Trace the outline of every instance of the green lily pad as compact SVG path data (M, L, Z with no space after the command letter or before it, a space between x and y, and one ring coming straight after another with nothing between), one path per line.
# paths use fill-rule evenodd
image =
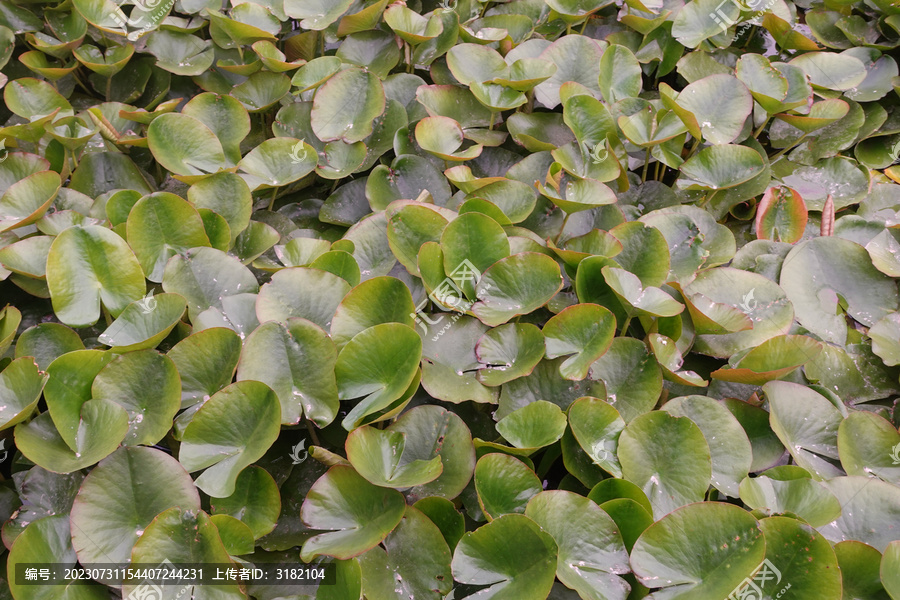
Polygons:
M0 312L0 351L5 354L7 350L12 343L16 335L17 330L22 320L22 314L16 307L6 304Z
M348 466L334 466L313 484L302 505L301 516L304 522L309 528L328 531L311 537L302 544L301 559L308 561L321 554L341 559L348 559L367 551L381 543L400 522L404 515L406 506L402 495L395 490L372 485Z
M863 82L866 77L866 68L859 59L849 55L825 52L809 52L791 60L789 64L803 69L809 77L812 84L826 89L844 91L854 88Z
M148 37L147 46L147 51L157 58L156 66L176 75L187 76L198 76L211 67L215 59L214 46L212 40L204 40L188 33L160 29L155 31Z
M441 116L432 116L420 120L415 129L415 140L422 149L446 161L460 162L475 158L481 154L483 148L481 144L470 145L463 150L464 133L460 124L452 118Z
M40 519L31 523L17 538L10 551L9 572L13 573L15 564L22 563L45 564L51 560L65 568L75 567L78 558L72 547L68 515L59 514ZM40 600L52 600L58 598L76 597L80 600L100 600L106 597L108 590L105 586L81 580L67 579L59 582L66 589L75 589L79 591L71 594L59 594L54 586L47 586L42 590L31 585L20 584L15 576L9 576L9 591L19 596L25 595Z
M836 496L842 507L842 515L829 524L818 528L819 532L834 543L846 540L854 540L867 544L882 553L899 537L895 527L886 527L884 523L895 523L900 513L900 490L894 485L868 477L849 476L851 477L836 477L823 483Z
M340 18L342 14L348 10L353 3L352 0L341 0L334 2L327 0L287 0L284 7L285 14L295 19L303 19L299 22L304 29L319 30L325 29Z
M709 448L712 465L712 485L728 496L735 497L739 495L738 485L746 477L751 467L752 447L740 424L726 408L711 398L704 396L685 396L668 401L661 409L670 414L691 419L701 430Z
M363 397L346 416L341 425L349 431L358 426L363 419L387 408L395 401L401 398L417 375L421 353L422 342L414 330L400 323L383 323L364 330L352 338L339 353L335 369L339 398L345 400Z
M885 589L893 600L900 597L900 576L898 576L898 567L900 567L900 542L895 541L888 545L883 555L880 571L881 580Z
M872 266L868 253L856 243L836 237L818 237L795 246L785 259L779 282L793 304L800 324L826 341L844 345L847 337L847 326L844 316L840 314L839 304L852 317L865 325L870 326L889 313L897 310L900 300L895 283Z
M9 271L33 278L46 278L46 262L50 246L54 239L50 236L36 236L24 238L0 249L0 264Z
M0 429L4 429L14 426L28 418L34 412L42 392L49 378L48 374L42 372L32 357L26 356L14 360L0 372L0 400L3 404L0 410Z
M466 533L457 545L451 565L454 579L464 584L487 586L487 596L495 600L539 600L547 597L553 584L557 566L556 555L558 550L553 538L531 519L523 515L512 514L500 517L474 531ZM507 548L516 547L517 553L508 553Z
M262 286L259 292L256 306L257 316L260 322L275 320L284 322L291 317L300 317L308 320L328 331L337 308L344 296L350 291L351 287L345 280L331 273L316 269L298 267L298 268L283 269L274 274L270 282ZM312 289L317 290L317 296L313 297L303 292Z
M436 479L442 472L442 462L440 457L436 456L427 460L403 458L407 434L387 430L383 431L366 425L353 430L348 437L346 443L347 458L360 475L366 478L369 482L382 487L391 487L397 489L403 489L426 484Z
M206 400L231 382L241 354L241 338L233 330L221 327L202 330L183 339L168 352L167 356L172 359L179 371L182 385L182 409L202 400Z
M425 158L415 155L401 155L394 159L389 167L385 165L377 165L368 176L366 184L366 196L373 210L383 210L393 201L403 199L416 199L425 189L431 194L437 204L442 205L449 200L451 193L445 177Z
M136 543L131 557L132 563L157 565L168 559L171 563L227 564L239 565L232 562L217 528L211 518L202 510L174 507L160 513L146 528L144 533ZM217 587L217 596L225 600L238 600L243 594L236 583L227 583ZM121 588L126 597L147 584L140 581L127 580ZM203 587L187 585L185 593L201 596L199 591ZM180 590L186 588L174 588Z
M229 166L221 143L213 131L197 118L186 114L171 113L158 116L149 126L147 136L150 150L154 157L162 166L176 174L185 176L215 173Z
M601 357L611 346L616 328L615 318L607 308L593 304L578 304L567 308L548 320L543 329L547 358L568 357L560 366L560 374L567 379L580 380L586 377L591 364Z
M630 571L628 556L615 522L595 503L574 493L560 490L540 492L528 502L525 514L539 524L542 529L551 535L558 546L557 577L568 587L578 592L580 597L589 600L625 600L631 590L630 585L620 576Z
M765 164L761 156L751 147L729 144L722 144L704 148L681 165L681 176L677 183L680 188L690 190L718 190L732 188L757 176L764 170Z
M759 103L768 112L776 112L788 95L789 85L787 77L774 67L766 57L758 54L745 54L738 60L735 72L738 79L742 81L752 94L755 101Z
M240 158L240 144L250 131L250 118L246 109L235 99L231 97L212 93L202 93L192 98L182 109L182 113L195 118L205 125L214 133L221 143L224 154L231 163L237 162Z
M72 543L80 561L84 564L113 561L128 562L134 545L158 514L175 506L188 510L200 510L200 498L189 476L175 459L161 451L144 447L123 447L105 459L86 477L77 494L71 511Z
M84 349L84 345L81 339L75 331L63 325L56 323L41 323L23 331L19 336L15 348L15 359L27 356L33 358L39 369L44 370L58 357L68 352ZM15 327L11 330L15 333Z
M659 288L648 286L643 289L639 277L623 269L606 266L602 270L605 281L619 298L634 309L636 313L657 317L671 317L681 313L684 309L683 305Z
M751 508L770 514L789 514L798 516L814 527L820 527L833 521L840 516L842 509L836 497L820 483L813 480L807 476L794 479L778 479L773 472L772 476L764 475L754 478L746 478L740 485L740 499Z
M600 64L604 46L592 39L581 35L566 35L561 37L541 52L537 58L550 62L557 66L557 71L548 79L534 88L535 98L550 110L561 104L560 89L564 83L573 82L581 84L599 96L602 92L599 86Z
M152 350L140 350L117 356L101 369L91 384L91 398L110 400L120 405L128 412L130 426L122 445L135 446L139 444L152 445L163 439L172 426L173 420L180 407L181 389L180 381L176 367L171 359Z
M34 121L53 114L58 110L57 118L73 116L72 108L69 102L48 82L32 78L20 78L9 83L4 90L4 100L6 105L13 113L30 121Z
M706 77L690 84L681 91L676 100L680 106L691 112L696 118L701 130L703 138L714 144L729 144L735 140L743 128L745 121L752 111L753 99L750 92L742 82L733 76L716 74Z
M256 465L251 465L240 473L237 479L234 493L227 497L211 499L210 509L213 516L218 514L230 516L240 520L250 528L254 539L264 536L275 528L281 512L282 502L276 482L266 470Z
M49 412L44 412L27 424L21 423L15 429L16 447L31 461L49 471L60 473L70 473L92 465L112 453L124 438L128 430L128 414L119 404L106 400L88 400L81 406L77 436L74 450L70 447L57 430Z
M252 150L238 163L238 167L250 175L248 185L254 190L267 187L276 187L288 185L306 176L314 170L318 160L318 156L313 146L294 138L280 137L266 140Z
M568 410L569 425L575 438L580 446L595 463L615 477L622 477L622 472L617 453L619 435L625 427L625 422L613 406L598 398L582 397L571 404Z
M134 46L127 44L123 46L112 46L104 52L95 46L84 44L75 49L73 53L75 59L92 71L105 77L109 77L122 70L131 58L134 52Z
M408 498L439 497L449 499L457 497L471 480L476 462L476 457L471 434L466 424L457 414L436 406L426 405L416 407L405 412L386 430L406 435L404 450L408 457L404 460L427 461L439 456L443 469L441 474L431 482L416 486L405 492Z
M508 414L497 422L496 429L514 447L522 449L538 449L552 444L561 439L566 427L566 417L557 405L541 400L529 404Z
M383 540L384 549L377 546L360 557L365 595L373 600L387 600L396 598L398 594L408 597L438 600L452 589L450 567L451 553L438 528L427 516L414 507L406 507L404 515L397 527ZM429 566L423 569L423 563Z
M196 486L213 497L226 497L234 493L236 479L241 471L261 457L278 437L281 411L277 396L267 385L256 381L240 381L228 386L215 394L199 408L184 431L179 452L179 460L189 472L206 469L195 481Z
M755 222L758 239L774 240L793 244L799 241L803 234L808 220L807 207L799 193L789 188L773 188L768 189L759 204Z
M44 215L56 197L60 187L59 175L52 171L41 171L30 175L8 187L0 198L0 232L6 231L32 224Z
M842 597L842 583L844 593L850 591L843 565L839 566L836 552L825 538L810 526L795 519L784 517L769 517L759 521L766 540L766 561L752 578L758 589L763 589L762 593L771 597L794 595L801 599L828 598L836 600ZM743 584L742 589L755 591L751 585Z
M522 376L530 374L544 356L543 338L540 331L536 326L524 323L502 325L486 332L476 343L475 354L481 367L476 376L483 385L497 386Z
M873 474L888 482L900 485L900 461L894 460L895 455L900 455L900 434L890 422L876 414L861 411L852 413L842 421L838 430L838 447L841 463L848 475L869 476Z
M662 372L652 353L648 351L645 345L638 340L626 337L619 337L614 339L608 351L590 366L590 379L602 380L605 385L606 393L603 398L620 413L626 423L651 410L656 404L662 390Z
M484 272L476 287L476 296L481 299L473 305L471 310L481 321L490 326L497 326L518 315L533 311L547 303L562 288L562 280L558 264L547 255L533 252L524 252L500 259Z
M618 439L618 457L622 467L623 477L639 486L645 493L653 506L654 517L659 518L689 503L702 501L710 484L712 473L710 450L700 428L688 418L674 416L658 410L637 417L626 426Z
M375 277L364 282L355 287L346 294L336 309L331 323L330 334L339 351L359 333L373 326L385 323L399 323L413 327L416 309L409 289L401 280L391 277Z
M91 225L84 227L70 227L59 234L51 246L47 262L47 281L56 314L66 324L77 327L95 324L99 317L101 303L117 318L130 303L141 298L145 291L144 276L138 261L123 239L106 228Z
M490 521L505 515L517 513L524 513L529 499L539 493L542 489L540 481L533 471L521 461L514 457L503 453L492 452L481 457L478 461L475 468L474 482L480 507Z
M656 593L672 599L712 600L721 598L744 585L763 560L766 552L766 542L759 523L752 515L739 507L730 504L707 502L684 507L669 514L649 527L637 541L631 554L631 564L638 581L650 587L663 588ZM684 552L683 548L694 546L709 548L708 552Z
M231 173L223 172L203 179L195 183L188 189L187 196L190 203L199 210L208 209L223 217L230 229L232 243L242 231L249 225L252 208L252 197L247 183L238 175Z
M742 350L754 347L775 336L787 334L793 321L795 310L784 290L769 279L761 275L728 267L721 267L700 272L694 281L683 289L689 308L705 298L705 302L713 304L702 311L707 315L719 312L726 313L716 319L718 322L733 321L735 326L700 333L699 327L694 351L720 357L730 357ZM697 327L698 315L692 312L691 316ZM747 329L745 318L750 320L752 327Z
M719 369L710 374L713 379L758 385L783 377L815 358L822 351L822 344L808 337L787 335L773 337L752 349L730 367Z
M238 367L237 380L256 380L267 384L278 396L281 406L281 422L287 424L298 424L302 414L322 428L331 422L337 414L338 404L337 390L333 370L337 355L333 342L318 326L304 319L288 318L285 325L275 321L265 322L252 332L245 342L245 349Z
M443 23L439 13L433 13L429 19L402 5L393 5L384 12L385 23L400 37L407 42L415 45L435 38L443 32Z
M313 101L311 117L311 126L317 137L323 141L341 140L350 143L362 141L373 132L373 120L383 113L386 107L386 101L383 86L380 80L373 74L358 68L348 68L331 77L317 92Z
M210 245L200 215L189 203L176 195L164 192L159 192L141 198L132 208L128 215L126 231L129 244L137 257L148 279L157 283L161 282L166 264L170 258L191 248Z
M815 479L822 480L837 476L842 472L835 464L839 458L838 447L838 431L843 415L826 397L807 387L795 383L772 381L763 386L771 411L770 420L772 429L794 458L797 464L811 473ZM816 424L814 428L809 425L811 421Z
M236 259L219 250L205 247L196 247L174 256L168 262L163 273L162 286L166 292L179 294L187 300L189 313L193 320L202 312L210 308L223 309L223 300L230 296L243 293L251 294L258 291L258 284L251 272Z

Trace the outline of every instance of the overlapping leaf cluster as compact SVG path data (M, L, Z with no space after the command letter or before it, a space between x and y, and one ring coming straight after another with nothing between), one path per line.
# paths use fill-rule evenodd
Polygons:
M900 293L900 197L898 79L900 8L884 0L781 0L752 4L711 0L452 0L237 0L0 2L0 122L0 428L9 454L0 496L7 577L0 596L17 600L130 597L138 582L35 586L15 580L19 563L336 563L336 585L298 588L240 585L192 588L193 598L597 600L721 600L733 594L802 600L900 599Z

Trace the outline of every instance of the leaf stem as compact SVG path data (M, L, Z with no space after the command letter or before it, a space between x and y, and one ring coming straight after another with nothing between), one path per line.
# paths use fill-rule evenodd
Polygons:
M634 316L630 315L625 319L625 321L621 330L621 335L625 336L626 334L627 336L627 331L633 317Z
M763 123L760 126L760 127L755 130L753 134L753 138L756 139L758 136L763 130L768 123L769 121L769 117L767 116Z
M647 174L650 160L651 151L651 147L649 145L646 150L645 158L645 162L643 166L642 175L642 183L646 181Z
M313 427L309 419L304 417L305 424L308 431L313 442L317 446L321 445Z
M273 191L268 208L269 211L273 211L273 209L277 194L279 188L277 186L273 188Z
M779 152L769 158L770 163L774 162L781 158L784 154L791 150L795 148L806 138L807 134L805 132L795 143L783 149Z

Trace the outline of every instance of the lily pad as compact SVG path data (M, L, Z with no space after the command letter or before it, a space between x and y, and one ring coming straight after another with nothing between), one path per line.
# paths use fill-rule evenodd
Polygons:
M256 381L239 381L214 394L194 415L184 432L179 452L179 461L190 472L206 469L195 481L196 486L213 497L226 497L234 493L236 479L243 469L260 458L277 438L280 430L280 407L277 396L267 385Z

